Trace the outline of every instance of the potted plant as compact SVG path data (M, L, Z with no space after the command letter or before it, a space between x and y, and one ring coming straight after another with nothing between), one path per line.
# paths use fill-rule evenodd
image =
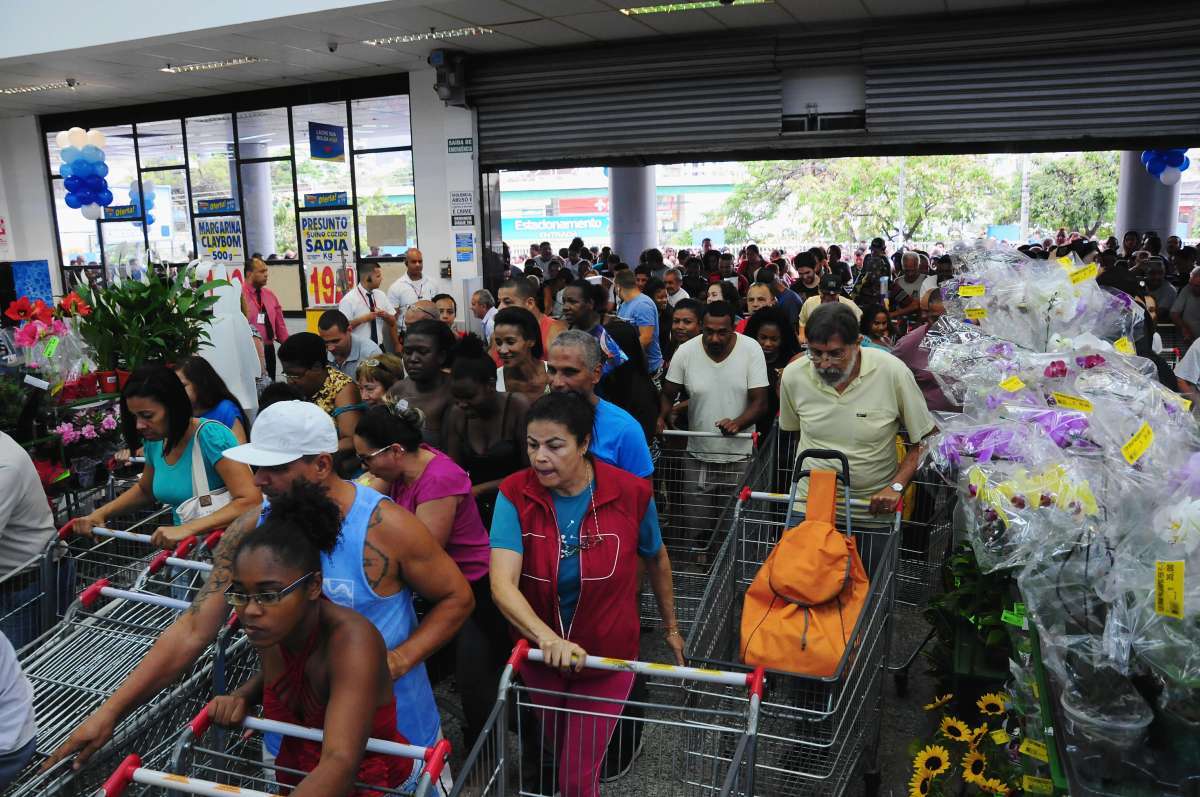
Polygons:
M98 468L104 461L120 444L120 424L115 408L110 406L78 411L72 414L51 430L62 439L65 459L70 463L79 487L85 489L93 486Z

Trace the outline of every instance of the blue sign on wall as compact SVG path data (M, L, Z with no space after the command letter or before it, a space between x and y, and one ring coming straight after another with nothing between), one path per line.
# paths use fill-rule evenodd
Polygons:
M197 215L218 214L228 214L237 212L238 208L236 199L232 197L209 199L203 199L197 200Z
M549 216L502 218L502 235L505 240L533 240L568 241L577 235L590 244L593 240L604 242L608 240L610 233L609 217L605 215Z
M104 218L107 220L125 220L136 219L141 215L138 206L133 204L126 205L111 205L104 208Z
M308 193L304 194L304 206L307 208L328 207L345 206L348 204L348 196L347 192L324 192L320 193Z
M309 122L309 133L310 155L312 159L341 162L345 160L345 127L317 122Z

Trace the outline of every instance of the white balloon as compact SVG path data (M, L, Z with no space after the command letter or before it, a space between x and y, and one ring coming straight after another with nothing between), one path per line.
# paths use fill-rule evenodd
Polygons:
M87 135L85 129L78 127L73 127L68 130L68 139L70 146L81 148L87 144Z
M1175 167L1167 167L1159 176L1160 182L1165 185L1172 186L1179 182L1182 174L1181 170Z
M60 131L56 137L56 143L59 149L63 149L70 146L69 135L67 131Z
M86 219L93 220L99 220L103 213L101 206L93 203L82 207L81 212Z
M90 129L86 135L86 140L87 144L90 144L102 149L105 145L106 141L106 136L100 129Z
M143 184L143 190L145 194L149 195L155 193L156 185L152 181L146 180Z

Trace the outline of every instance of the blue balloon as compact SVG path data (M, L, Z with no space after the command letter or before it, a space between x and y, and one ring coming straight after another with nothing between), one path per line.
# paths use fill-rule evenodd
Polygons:
M154 215L147 213L145 217L146 223L148 225L153 225L155 221Z
M93 164L93 173L101 177L106 177L109 172L109 167L105 162L101 161Z
M71 168L74 175L80 177L86 177L93 174L93 169L91 163L81 158L71 161Z
M1186 156L1184 156L1183 161L1180 167L1179 167L1181 171L1185 171L1189 168L1190 164L1190 159Z
M1172 150L1167 152L1164 160L1167 165L1171 167L1177 168L1181 166L1185 157L1182 152L1176 150Z
M81 202L78 194L74 193L67 193L64 198L64 202L69 208L76 209L80 208L84 203Z
M81 149L71 146L63 148L60 152L60 157L63 162L69 163L78 159L81 157Z
M88 205L94 203L95 199L94 195L88 191L81 191L74 194L81 205Z
M96 203L102 206L108 206L112 204L114 198L112 192L106 189L103 189L96 194Z
M63 184L67 192L74 192L80 190L84 184L84 179L73 176L69 176L64 179Z
M1140 158L1143 165L1147 165L1148 163L1155 155L1154 151L1150 150L1143 150Z
M90 192L94 194L106 189L106 181L102 178L93 174L86 179L87 189Z
M86 160L93 163L101 161L105 158L102 150L94 145L88 144L83 147L80 151L81 156Z
M64 178L73 176L73 171L70 164L65 162L59 165L58 173Z
M1167 166L1166 161L1157 156L1146 165L1148 173L1156 177L1160 176Z
M145 196L144 201L146 209L150 209L154 207L155 203L155 193L150 193Z

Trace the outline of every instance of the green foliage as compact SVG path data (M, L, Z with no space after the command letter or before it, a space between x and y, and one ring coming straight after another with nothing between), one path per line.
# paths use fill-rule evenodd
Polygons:
M208 338L207 323L212 319L212 309L218 300L211 290L230 284L221 280L204 283L195 282L194 269L180 270L174 279L163 279L153 271L149 272L147 282L128 280L96 291L81 285L79 292L93 308L91 315L80 320L80 333L96 353L101 368L111 368L118 363L131 370L149 361L177 362L195 353Z
M1054 159L1038 160L1029 178L1030 198L1030 225L1049 231L1064 226L1069 231L1077 231L1086 236L1111 234L1116 211L1119 165L1119 154L1114 151L1104 152L1085 152Z

